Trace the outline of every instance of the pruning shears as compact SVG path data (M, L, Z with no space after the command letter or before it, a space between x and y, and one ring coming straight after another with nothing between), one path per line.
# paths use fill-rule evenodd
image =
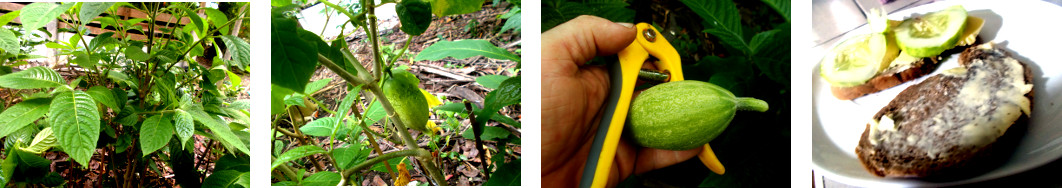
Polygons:
M654 63L658 70L669 76L664 82L683 81L683 75L680 56L673 46L652 26L646 23L636 24L637 32L636 40L618 54L620 62L608 64L611 83L609 95L605 105L604 112L592 144L590 154L584 168L580 187L602 187L606 186L621 135L625 125L630 104L642 65L651 55L659 60ZM703 151L697 156L709 169L718 174L724 174L724 168L715 156L710 147L706 144Z

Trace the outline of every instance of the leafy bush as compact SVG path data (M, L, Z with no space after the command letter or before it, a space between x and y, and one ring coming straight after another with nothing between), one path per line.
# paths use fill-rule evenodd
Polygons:
M450 135L442 135L440 130L457 130L460 125L457 117L472 119L472 128L463 134L464 138L475 139L480 153L485 153L482 141L495 141L500 153L509 153L509 143L519 145L520 139L507 129L485 125L491 120L517 127L521 126L517 120L498 114L503 108L520 103L520 76L486 76L477 78L477 82L494 90L487 94L482 104L473 105L468 102L444 103L435 96L418 87L421 81L407 71L408 67L395 63L400 59L416 61L439 60L445 58L464 59L476 56L515 62L520 62L520 56L496 46L487 40L471 40L439 41L424 49L410 59L404 58L412 37L428 31L433 15L441 17L476 12L482 8L484 1L442 0L420 1L415 0L391 1L385 0L380 4L395 3L401 25L399 29L409 36L403 48L381 44L375 9L378 5L371 1L362 1L355 5L338 5L328 1L318 1L347 18L343 23L365 31L373 55L368 67L355 58L344 40L324 41L323 37L300 27L294 12L307 3L274 0L271 15L272 47L271 114L273 118L273 152L271 168L274 185L347 185L359 181L360 174L370 171L390 173L395 185L409 185L410 181L407 158L412 156L429 181L423 184L447 185L448 181L442 171L437 157L458 158L448 153L440 154L438 143L449 144ZM482 170L491 175L485 185L519 185L519 158L507 159L506 155L496 155L490 159L481 154ZM328 84L332 79L310 80L319 64L343 78L348 93L338 101L333 111L312 96ZM378 144L382 139L405 147L401 150L384 153ZM518 8L506 18L517 25L507 25L501 32L519 30ZM446 119L444 125L438 125L433 121L424 121L423 113L434 113ZM431 140L427 149L418 146L417 138L426 136ZM305 166L312 166L317 171L307 176ZM379 132L370 128L374 123L386 128ZM329 114L314 115L319 110ZM346 39L343 34L335 39ZM324 144L317 140L328 140Z
M134 186L148 170L161 175L158 164L168 165L178 183L185 187L238 185L249 187L248 144L249 103L244 100L237 101L235 95L244 91L239 76L229 70L249 70L249 44L245 39L234 36L241 22L247 22L248 3L231 3L229 12L207 7L198 7L198 3L161 3L86 2L82 3L31 3L18 11L0 16L0 21L9 21L16 15L20 18L23 31L39 31L47 23L57 19L74 27L66 29L74 33L69 41L49 41L46 46L57 50L81 71L75 79L69 80L55 70L45 67L33 67L0 76L0 87L20 95L23 100L0 113L0 137L6 137L4 149L7 156L0 168L0 185L42 184L46 186L63 185L63 178L48 169L51 161L38 156L45 152L60 152L68 155L76 169L111 160L108 168L123 173L116 177L101 177L110 186ZM7 54L22 57L26 51L18 49L34 43L5 34L18 29L4 28L0 30L0 48ZM164 14L192 21L181 27L160 28L150 21ZM116 14L121 7L146 12L147 19L123 19ZM216 161L213 172L202 181L203 173L196 170L195 160ZM83 38L89 34L86 24L94 22L115 32L100 33L90 40ZM173 38L159 38L152 34L143 42L125 37L133 33L153 33L157 31L168 33ZM197 63L196 57L205 57L213 51L229 55L233 59L225 59L215 55ZM196 155L195 147L206 147L207 154ZM9 69L21 63L5 63L3 68ZM197 11L205 11L207 17L201 17ZM93 157L97 154L111 158ZM226 52L218 46L227 46ZM197 139L192 136L198 135L204 139Z

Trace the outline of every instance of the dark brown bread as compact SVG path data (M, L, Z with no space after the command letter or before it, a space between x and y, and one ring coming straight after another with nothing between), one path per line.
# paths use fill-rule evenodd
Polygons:
M971 108L971 103L962 102L968 98L960 99L965 84L972 82L972 74L999 76L1021 76L1026 84L1032 84L1031 72L1024 63L1019 62L1022 75L1013 75L1011 64L1004 63L1009 57L1003 49L971 47L961 53L959 62L967 70L952 72L948 75L936 75L904 90L886 106L873 116L873 123L868 123L856 149L856 154L868 171L878 176L889 177L949 177L977 172L998 163L993 161L1002 156L1010 156L1006 149L1011 147L1015 130L1022 131L1030 115L1019 110L1017 119L1010 121L990 121L997 115L1014 115L1012 114L991 114L1000 112L1011 112L1015 109L1004 105L1015 105L1020 107L1019 103L1012 103L1016 97L999 99L999 95L987 94L992 98L987 98L985 102ZM966 128L978 128L970 125L1002 127L1003 137L995 134L983 142L969 142L970 140L982 141L985 131L974 134ZM983 89L994 90L998 87L1013 89L1023 87L1007 85L1006 78L982 77L992 79L984 83L978 83ZM1032 93L1030 88L1025 88L1029 91L1023 95L1028 101L1027 105L1031 110ZM879 126L877 120L883 120L882 116L886 116L895 123L890 126L883 121ZM983 124L976 124L981 117L991 117ZM962 113L956 112L986 112L990 114ZM1015 77L1008 77L1012 80L1022 79Z
M899 67L892 67L875 76L865 83L861 85L850 87L843 87L831 86L831 91L836 98L843 100L852 100L859 97L893 87L902 83L924 76L934 71L938 64L936 60L932 58L923 58L920 60L913 63L909 66Z

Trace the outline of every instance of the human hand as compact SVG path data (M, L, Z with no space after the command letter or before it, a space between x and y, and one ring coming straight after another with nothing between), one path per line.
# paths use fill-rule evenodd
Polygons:
M556 27L542 34L542 118L542 154L543 187L573 187L578 185L592 143L600 121L600 113L609 91L609 79L607 70L600 66L586 66L585 63L595 57L616 54L634 41L636 32L631 23L618 24L602 18L591 16L580 16ZM608 187L614 186L620 181L633 173L642 173L679 163L696 156L702 148L684 151L676 151L634 147L624 139L620 139L612 169L609 175Z

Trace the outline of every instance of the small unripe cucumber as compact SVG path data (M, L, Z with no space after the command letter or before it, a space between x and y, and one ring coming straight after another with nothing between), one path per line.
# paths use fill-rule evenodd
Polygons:
M427 130L425 127L429 117L427 102L424 96L417 87L418 80L416 76L406 71L396 71L392 73L392 77L384 81L381 89L402 121L407 127L424 132Z
M762 112L768 110L768 104L761 100L744 97L739 98L724 88L705 82L688 80L682 81L669 82L655 86L640 93L631 105L628 117L630 124L627 128L627 132L631 135L636 144L646 147L671 150L685 150L692 149L702 146L715 138L726 129L738 110L749 110Z

